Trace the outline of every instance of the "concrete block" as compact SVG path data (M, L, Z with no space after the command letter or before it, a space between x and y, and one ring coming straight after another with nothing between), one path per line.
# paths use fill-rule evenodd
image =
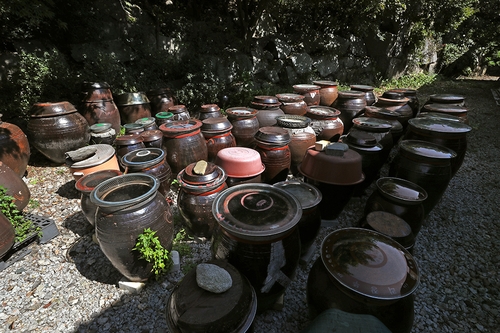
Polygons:
M139 293L145 285L145 283L143 282L134 282L130 281L124 277L121 278L119 282L119 288L123 290L126 290L133 293Z

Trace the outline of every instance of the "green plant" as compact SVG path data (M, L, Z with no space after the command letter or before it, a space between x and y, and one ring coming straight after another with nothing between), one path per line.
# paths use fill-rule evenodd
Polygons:
M40 228L34 225L31 220L25 218L22 214L17 208L14 202L14 197L7 195L7 189L0 185L0 210L12 224L15 230L15 242L21 242L27 238L31 234L35 232L40 232Z
M190 247L185 241L194 239L188 235L187 234L185 230L186 229L181 229L176 235L174 238L173 243L173 249L177 251L178 251L181 256L186 256L191 254L191 249Z
M28 207L31 209L35 209L39 207L40 207L40 202L38 200L31 198L30 198L28 203Z
M418 74L414 74L406 75L396 78L388 80L384 80L379 87L374 90L377 92L383 92L390 89L399 88L406 88L417 89L425 85L427 85L433 82L438 78L436 74L416 73Z
M157 278L169 270L172 265L172 261L169 255L169 251L162 246L159 239L156 235L156 231L154 231L149 228L147 228L138 236L136 244L133 250L140 252L140 258L145 260L153 264L152 271Z

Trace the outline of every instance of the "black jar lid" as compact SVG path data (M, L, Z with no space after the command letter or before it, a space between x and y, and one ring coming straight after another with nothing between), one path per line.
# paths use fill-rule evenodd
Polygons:
M413 237L411 226L402 218L389 212L381 211L374 211L369 213L366 217L366 222L372 229L392 238L397 241L401 244L400 240L404 240Z
M406 204L420 204L426 200L428 196L427 192L423 188L416 184L407 180L399 178L393 177L383 177L376 180L376 185L378 189L382 195L387 197L398 202Z
M466 113L469 111L466 107L454 104L453 104L432 103L424 105L423 109L430 112L440 112L448 114L461 114Z
M66 101L62 102L57 102L53 103L49 102L41 103L36 103L31 107L30 112L30 117L34 118L45 117L59 116L73 113L78 112L74 105Z
M437 119L446 119L452 121L460 122L464 122L464 119L454 115L446 113L440 112L419 112L417 116L418 117L425 117Z
M458 155L456 152L446 147L431 142L419 140L404 140L399 143L400 153L421 156L427 158L439 160L450 160Z
M290 132L284 128L271 126L260 127L254 136L256 140L260 143L270 145L276 145L278 146L283 145L287 145L291 140Z
M279 101L277 97L275 96L257 95L259 96L254 96L253 102L257 103L268 104L275 104L279 103Z
M327 80L317 80L313 81L313 84L322 87L334 86L338 86L338 82Z
M135 123L142 125L143 127L147 127L148 126L155 123L155 118L153 117L144 117L136 120Z
M302 209L308 209L312 208L316 206L320 203L322 199L322 195L320 191L314 186L308 183L303 182L296 180L286 180L288 181L283 181L273 184L273 185L286 191L292 195L298 200L300 204Z
M142 137L138 134L128 134L117 137L115 140L115 145L118 146L134 145L135 144L142 143L143 141Z
M390 130L393 126L391 123L385 120L377 118L369 117L358 117L352 119L353 126L356 128L363 129L363 130L381 132L386 132Z
M382 95L383 98L394 100L404 100L406 99L404 93L399 91L393 90L389 90L385 92Z
M216 104L205 104L200 107L200 112L205 113L218 112L220 111L220 107Z
M361 91L353 90L347 90L343 91L339 91L337 96L343 99L361 99L365 98L365 93Z
M441 119L425 117L417 117L417 118L408 119L408 123L411 128L414 128L423 132L430 133L455 134L465 134L471 131L473 129L464 123L453 121L445 119Z
M356 91L361 91L366 93L367 92L372 92L374 89L374 87L369 85L353 84L355 85L350 85L350 89Z
M178 173L177 178L181 187L191 191L204 192L210 191L219 187L227 180L227 173L219 166L210 162L206 162L206 167L202 173L199 172L196 167L202 161L198 161L190 164Z
M250 240L271 240L282 237L289 231L296 226L302 215L302 210L300 204L297 199L286 191L269 184L259 183L244 184L236 185L221 192L216 198L213 203L212 210L215 218L221 227L229 233L239 238Z
M349 145L352 145L360 147L373 147L377 146L377 140L374 135L373 135L368 132L362 131L363 130L352 129L345 137L342 141L343 142Z
M128 123L123 125L124 129L125 127L125 133L132 132L138 133L144 131L144 125L139 123Z
M397 111L392 111L385 108L374 106L366 106L364 109L364 113L373 117L381 119L394 120L398 120L399 116L400 118L400 113L396 112Z
M345 228L334 231L323 240L321 248L321 260L333 279L352 293L372 300L393 301L403 298L413 293L419 285L419 272L413 256L400 244L391 238L371 230L358 228Z
M416 89L406 88L395 88L388 91L393 92L395 92L403 94L405 96L416 96L417 92L417 90Z
M188 112L187 108L186 106L182 104L178 104L178 105L169 106L168 111L174 114L184 113Z
M126 154L122 157L121 162L126 168L133 170L139 170L151 167L156 165L162 162L165 158L165 151L160 148L140 148Z
M464 102L465 98L464 96L455 94L448 94L444 93L446 94L433 94L429 96L429 100L435 103L442 103L449 104L451 103L460 104Z
M210 117L212 118L203 119L202 122L201 131L208 134L213 133L220 133L230 131L233 127L231 123L227 118L223 117Z

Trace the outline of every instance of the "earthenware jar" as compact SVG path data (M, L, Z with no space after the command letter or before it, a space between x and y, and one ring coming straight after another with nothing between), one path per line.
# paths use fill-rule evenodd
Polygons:
M154 117L143 117L145 118L141 118L135 121L136 124L141 124L144 130L144 131L155 130L159 129L158 128Z
M206 290L199 285L197 279L197 267L190 270L174 288L168 297L166 309L167 328L169 332L188 333L220 332L233 333L239 333L252 332L252 324L256 314L257 306L257 298L254 290L247 278L243 275L232 265L226 261L218 260L211 260L202 264L214 265L227 272L232 282L231 287L223 293L217 293ZM211 308L210 315L207 315L207 308Z
M235 107L226 109L227 116L233 127L231 131L235 138L237 146L242 147L246 147L251 148L255 146L255 141L254 137L260 127L259 122L256 116L258 111L254 109L243 107Z
M90 144L105 144L112 145L116 138L116 134L115 130L110 123L96 123L90 126Z
M283 93L281 94L277 94L276 96L281 103L280 107L282 111L286 114L293 115L297 115L301 116L305 115L308 109L308 106L304 100L305 96L297 94L289 93Z
M178 104L180 105L176 105L169 107L168 112L169 112L173 114L173 120L176 121L188 121L191 117L189 112L186 106L182 104Z
M448 93L445 93L441 94L434 94L430 95L428 99L424 104L424 106L428 104L448 104L460 106L465 107L465 97L461 95L454 94ZM422 106L421 110L421 112L423 108Z
M201 160L207 160L208 156L208 151L206 142L200 130L202 122L196 119L189 119L191 120L178 121L161 125L159 129L163 132L163 147L167 153L167 162L170 166L175 177L176 177L178 173L188 165Z
M271 184L287 179L291 164L291 153L289 145L291 138L289 133L287 130L280 127L266 126L268 127L261 127L256 134L255 137L257 145L255 149L261 156L261 160L265 166L265 170L262 174L263 182Z
M381 119L386 121L390 123L391 127L390 131L393 138L393 143L396 144L398 143L400 138L403 136L404 132L402 124L399 121L399 115L397 112L388 110L384 108L381 108L373 106L367 106L364 110L362 116L373 118Z
M159 185L158 190L164 197L168 197L168 193L170 189L170 185L172 181L172 172L170 167L166 161L166 154L164 150L160 148L141 148L128 153L121 158L121 163L124 168L124 173L139 173L137 172L148 174L156 177L159 181Z
M30 156L30 147L28 139L25 133L16 125L2 121L2 114L0 114L0 160L11 169L20 177L24 177Z
M171 90L167 88L161 88L159 89L154 89L147 92L146 95L150 102L151 112L152 116L154 116L160 112L168 112L169 107L177 104L176 99Z
M226 182L229 187L239 184L246 183L262 183L262 176L261 176L265 169L265 165L262 163L261 156L255 149L244 147L231 147L222 149L218 152L215 163L223 169L228 176Z
M133 250L140 235L148 228L155 231L161 245L169 251L171 251L174 231L173 220L170 207L164 196L158 191L160 184L159 180L154 176L142 173L132 173L111 178L97 185L90 195L92 201L97 207L95 218L95 234L101 249L116 269L129 280L135 282L146 281L152 274L152 263L140 258L140 253Z
M150 130L140 133L140 137L141 137L145 147L148 148L162 148L163 140L163 132L158 129L154 130Z
M311 120L311 125L316 135L317 140L325 140L333 142L338 141L339 137L343 134L344 130L344 123L340 118L341 112L335 108L323 106L311 106L306 114Z
M223 116L221 112L220 107L216 104L205 104L200 107L200 109L197 118L202 121L205 119L210 118L214 118L221 117Z
M113 98L110 85L106 82L83 82L81 86L81 100L84 102L103 101L108 100L112 100Z
M230 121L225 117L211 117L203 119L202 122L201 131L206 141L208 153L208 162L214 162L218 152L219 151L224 148L232 147L236 147L236 140L234 136L231 132L233 127Z
M129 135L123 135L115 139L115 145L116 155L119 161L121 161L121 158L126 154L140 148L145 148L145 145L141 136L136 134Z
M469 125L459 122L443 119L434 119L426 117L417 117L409 121L408 130L404 136L404 139L409 140L421 140L435 143L448 148L456 152L457 156L451 160L452 176L454 176L459 169L464 160L467 147L467 133L471 131L472 129Z
M173 113L165 111L158 112L160 113L155 114L155 120L158 127L163 124L166 123L173 122Z
M464 124L469 124L468 115L468 110L466 107L452 104L441 104L433 103L431 104L427 104L422 107L422 113L426 112L435 113L439 113L447 115L451 115L459 118L461 122L466 123Z
M152 117L150 102L145 93L141 92L127 92L125 93L119 94L114 97L114 100L119 110L121 121L122 124L133 123L137 120L141 118L148 117Z
M318 81L313 81L313 84L319 86L320 101L319 105L326 106L330 106L334 103L338 96L338 83L333 81L321 80L316 80Z
M281 103L275 96L255 96L250 106L258 111L256 115L259 123L259 127L263 127L272 126L276 125L276 117L284 115L284 112L280 109Z
M296 180L291 180L287 181L281 181L273 185L286 191L295 197L301 205L302 211L302 216L298 223L298 227L301 241L301 253L303 257L309 250L319 232L321 224L321 217L318 205L321 201L322 197L321 192L314 186L310 184Z
M307 301L312 317L330 308L335 308L349 313L368 314L378 318L392 333L408 333L412 330L414 315L414 299L413 294L420 282L418 267L412 255L402 246L392 239L380 233L371 230L359 228L343 228L333 232L324 239L321 246L321 255L312 266L307 281Z
M6 164L0 160L0 185L6 189L6 195L13 197L13 201L18 211L22 212L24 208L28 205L31 195L29 189L27 185L19 175Z
M376 190L371 194L366 203L364 211L365 216L374 211L383 211L391 213L398 216L407 222L410 226L414 235L417 236L425 217L425 210L423 204L428 197L427 193L422 187L404 179L393 177L381 177L376 182Z
M115 150L111 145L105 144L98 144L84 147L72 152L75 153L85 154L90 149L95 150L84 159L79 158L76 160L72 159L70 155L67 154L66 160L66 164L68 167L70 172L75 180L77 180L90 173L101 170L119 170L120 168L119 162L116 155Z
M412 109L413 117L416 117L420 109L419 100L417 95L417 91L416 89L404 88L395 88L397 89L392 89L388 91L390 92L394 92L402 94L409 99L408 104L411 108Z
M319 105L321 100L320 91L321 86L314 84L297 84L292 86L295 93L304 96L304 100L308 106L315 105Z
M381 153L381 157L383 162L387 161L390 153L394 145L394 142L391 131L390 131L392 127L391 123L381 119L366 117L359 117L352 120L353 124L354 125L352 129L363 131L370 134L374 136L377 142L381 145L383 149Z
M90 195L94 188L98 185L104 181L123 174L120 170L109 170L105 169L103 170L96 171L87 174L78 179L75 184L75 188L81 193L80 202L81 209L83 214L91 225L94 226L95 224L95 215L97 207L90 199Z
M238 269L241 273L247 277L256 291L258 303L258 312L262 312L270 308L285 292L293 277L298 266L300 255L300 238L297 226L302 214L302 210L296 198L284 190L268 184L241 184L229 188L221 192L214 201L212 212L218 223L217 227L214 232L211 250L214 258L227 261Z
M97 123L110 123L115 132L119 134L121 121L119 111L114 101L110 86L108 83L104 82L87 83L84 87L82 100L77 110L84 116L90 126Z
M396 155L390 165L389 176L394 177L402 178L412 182L420 186L426 190L428 197L423 204L426 217L438 203L446 190L452 177L451 162L456 156L455 152L447 148L428 141L412 140L404 140L400 142Z
M180 186L177 202L179 210L189 233L196 236L210 239L217 222L212 213L212 205L217 195L228 187L226 183L227 175L222 168L210 162L198 161L189 165L176 176Z
M377 100L376 96L374 92L374 87L369 85L360 85L356 84L354 85L350 85L350 89L356 91L360 91L365 93L365 95L366 105L369 106L373 105L376 101Z
M358 116L362 113L363 109L367 106L366 101L365 93L360 91L348 90L350 91L339 91L337 100L333 103L332 107L340 111L339 118L343 121L344 127L343 134L347 134L352 126L352 119Z
M15 230L12 224L7 218L0 210L0 259L4 257L9 251L15 243Z
M56 163L65 163L65 152L75 150L84 146L88 145L90 138L90 129L87 121L76 109L71 103L64 101L53 103L38 103L34 104L30 111L30 118L27 125L27 132L30 143L47 158Z
M420 117L428 117L434 119L444 119L452 121L460 122L464 122L463 118L460 118L456 116L449 114L438 112L419 112L417 116L417 118Z
M129 135L132 134L140 135L143 131L144 133L144 128L142 124L136 123L126 123L128 124L124 124L123 126L125 130L125 134Z
M338 217L352 196L356 185L360 183L364 180L364 176L362 172L362 159L360 154L350 148L347 144L335 142L329 145L323 150L318 150L313 146L308 149L300 166L299 171L304 177L305 182L313 185L319 189L322 194L322 199L319 206L322 219L327 220L332 220Z
M405 130L407 128L408 120L413 118L413 111L408 103L410 99L406 97L401 93L397 92L386 91L377 101L374 105L375 106L387 109L391 111L396 111L399 115L398 119L402 125Z

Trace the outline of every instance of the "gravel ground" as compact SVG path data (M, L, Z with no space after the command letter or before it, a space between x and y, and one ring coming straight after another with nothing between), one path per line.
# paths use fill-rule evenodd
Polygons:
M0 332L167 332L165 316L165 303L174 285L183 278L182 269L210 259L210 242L201 240L189 242L193 254L181 258L181 271L169 274L159 281L148 282L145 288L136 294L118 288L119 275L92 239L92 229L80 210L79 194L74 188L74 182L65 166L52 165L34 152L25 180L30 188L32 199L40 205L30 208L30 213L53 218L61 234L45 244L32 243L26 257L0 272ZM415 318L413 332L500 332L500 238L500 212L498 205L500 190L498 169L500 165L500 128L497 114L500 110L493 97L491 89L500 89L500 82L489 80L461 80L440 82L419 89L418 97L422 103L432 93L451 93L465 95L473 130L468 136L468 149L463 165L451 182L441 201L427 218L417 240L414 255L421 271L421 283L415 294ZM254 321L254 332L299 332L309 324L306 297L306 283L310 267L319 255L319 247L323 238L336 229L355 225L360 218L372 186L364 197L352 199L334 224L328 227L322 227L316 241L314 255L309 263L298 268L296 278L286 292L282 311L270 310L257 316Z

